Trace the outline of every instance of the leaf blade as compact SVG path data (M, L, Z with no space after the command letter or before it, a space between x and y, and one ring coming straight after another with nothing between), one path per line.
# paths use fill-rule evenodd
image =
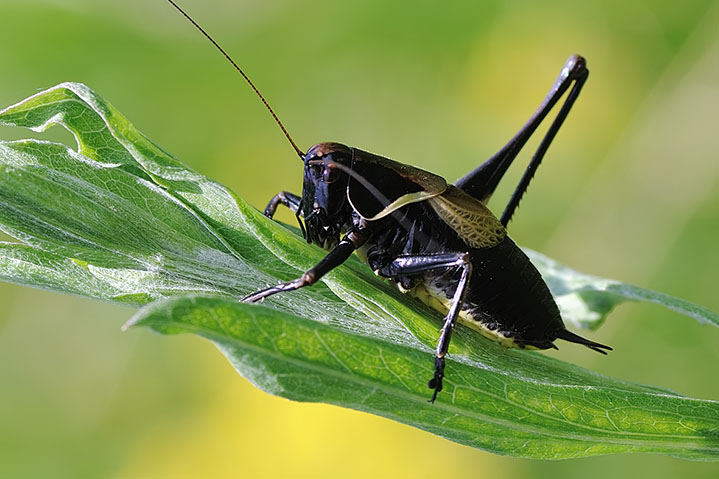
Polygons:
M677 418L677 409L694 401L660 389L602 376L539 354L503 348L462 327L456 330L450 351L453 372L448 382L468 383L454 392L452 405L427 406L425 385L440 318L438 313L401 295L394 287L376 278L356 257L327 275L319 285L267 300L274 310L236 304L237 298L270 282L292 279L321 259L325 252L307 244L293 229L273 222L223 186L187 168L134 128L119 112L84 85L63 83L0 112L0 123L42 130L56 123L71 131L78 142L78 152L59 144L32 140L0 143L0 227L25 244L0 245L0 279L138 306L159 299L141 312L156 318L163 307L188 301L216 301L202 307L234 311L229 317L238 326L244 315L264 314L296 335L305 330L306 343L344 355L343 345L351 343L366 361L377 361L368 351L386 350L385 362L374 366L383 375L363 379L364 390L376 389L377 380L385 387L371 395L372 407L366 406L349 387L357 382L326 369L298 374L278 392L265 364L237 360L239 350L247 345L223 331L201 330L193 331L214 340L244 375L249 375L262 388L299 400L324 400L390 417L461 442L504 454L550 458L628 451L660 452L690 458L715 459L715 402L700 401L694 413L681 413L684 423L703 433L693 438ZM581 326L597 326L614 306L625 299L651 300L693 314L697 319L718 325L716 313L637 288L579 273L529 251L560 302L576 303L564 309L565 319ZM633 418L651 404L665 430L636 430L633 438L616 441L611 428L631 433L632 416L601 417L591 406L600 401L599 414L608 410L617 391L622 394L615 401L632 397ZM290 355L274 357L273 367L282 372L297 366ZM165 314L165 332L189 331L187 323L171 323L172 315ZM317 397L309 384L331 385L334 396ZM601 433L585 439L576 429L592 423ZM164 299L185 294L213 294L216 298L189 298ZM549 396L572 420L557 417ZM512 384L511 401L503 400L507 384ZM517 424L516 417L527 417L528 425Z
M329 402L387 417L433 432L454 441L498 453L524 457L559 459L597 454L633 451L662 453L688 458L719 456L719 402L690 399L653 392L618 389L599 391L593 387L557 382L539 385L532 379L475 367L455 361L449 361L447 390L435 405L427 404L428 390L425 382L432 367L428 351L383 341L377 338L344 333L310 320L280 313L269 308L232 302L225 299L193 296L173 298L152 304L140 310L128 324L146 326L163 333L193 332L214 342L241 374L265 391L295 400ZM686 410L702 408L704 416L693 421L687 419ZM585 400L578 402L571 392L580 387Z

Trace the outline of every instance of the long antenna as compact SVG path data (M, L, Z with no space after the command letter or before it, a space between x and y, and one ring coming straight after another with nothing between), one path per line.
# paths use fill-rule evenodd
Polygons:
M304 154L300 148L295 143L284 126L267 101L250 79L245 73L224 50L214 39L179 6L172 0L167 1L176 9L203 34L223 55L235 68L242 76L250 86L268 110L290 143L301 159L304 159Z

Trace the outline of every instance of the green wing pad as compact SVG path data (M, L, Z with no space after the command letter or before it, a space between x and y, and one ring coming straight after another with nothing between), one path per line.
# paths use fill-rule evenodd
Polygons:
M443 194L428 199L430 204L438 215L470 246L476 248L485 248L492 247L500 243L506 236L506 230L500 222L486 206L478 200L468 195L458 188L450 185Z

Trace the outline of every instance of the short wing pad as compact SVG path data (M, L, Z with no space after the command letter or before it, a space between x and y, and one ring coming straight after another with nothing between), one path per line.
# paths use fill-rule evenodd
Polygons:
M506 230L500 222L484 204L456 187L450 186L443 194L429 199L429 203L440 217L444 221L471 247L480 248L488 248L499 244L506 236Z

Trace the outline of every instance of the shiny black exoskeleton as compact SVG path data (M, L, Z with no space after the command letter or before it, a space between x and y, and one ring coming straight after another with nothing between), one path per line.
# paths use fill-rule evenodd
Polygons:
M443 385L445 361L453 328L458 321L509 347L549 349L557 338L581 344L601 353L612 348L575 335L565 328L556 304L540 274L520 248L507 235L505 229L543 156L570 109L588 75L584 58L572 55L537 112L509 143L485 163L452 185L434 174L338 143L319 143L303 155L304 177L302 197L284 191L272 199L264 212L271 218L280 203L295 211L304 237L330 251L323 260L296 280L262 290L248 296L243 300L253 302L274 294L311 285L327 272L343 263L355 251L360 250L365 261L379 275L397 283L398 287L446 314L435 354L435 373L429 384L433 402ZM514 158L549 111L573 83L568 97L544 138L500 219L496 218L485 205Z

